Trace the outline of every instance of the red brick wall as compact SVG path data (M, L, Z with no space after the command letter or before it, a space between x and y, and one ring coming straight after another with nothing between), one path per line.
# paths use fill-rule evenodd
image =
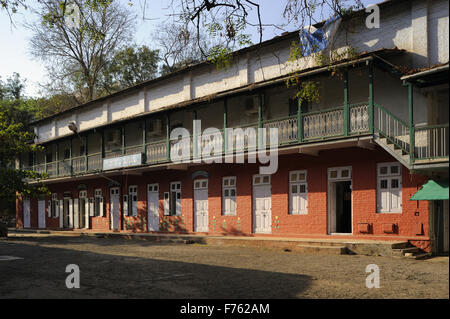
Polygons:
M295 153L279 156L279 169L272 177L272 236L283 236L308 235L314 237L327 236L328 223L327 206L327 169L331 167L352 166L353 186L353 237L391 239L408 237L412 240L428 242L428 202L408 201L418 187L426 181L424 177L410 174L406 168L402 167L402 195L403 209L402 213L380 214L376 212L376 187L377 183L376 170L377 163L396 161L382 150L373 151L355 148L322 151L318 157ZM186 170L164 170L147 172L142 175L119 175L110 177L121 183L121 202L124 194L128 194L128 186L138 185L138 217L122 217L120 228L138 232L147 232L147 184L159 183L160 231L177 232L194 232L193 201L193 181L190 175L196 171L206 171L209 175L209 233L216 234L233 235L237 234L252 235L252 175L258 173L258 164L214 164L194 166ZM58 193L58 199L62 199L64 191L70 191L73 198L78 198L78 185L86 184L89 198L94 197L94 189L101 188L104 199L105 213L104 217L91 217L91 227L98 231L108 230L110 223L110 208L109 181L101 177L80 182L67 182L49 185L50 191ZM308 213L304 215L289 215L289 171L306 169L308 176ZM222 180L223 176L237 176L237 216L222 216ZM170 182L182 182L182 216L164 216L164 192L169 192ZM37 227L37 200L31 199L32 227ZM47 218L47 227L52 228L59 228L59 219ZM370 224L369 233L359 233L360 224ZM383 228L391 224L395 225L393 234L385 233ZM18 201L18 226L21 222L21 205ZM417 230L421 228L421 235Z

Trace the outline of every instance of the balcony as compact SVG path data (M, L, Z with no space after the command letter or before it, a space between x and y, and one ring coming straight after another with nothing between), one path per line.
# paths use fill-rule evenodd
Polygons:
M259 136L256 129L256 136L241 135L235 135L233 142L233 151L240 150L248 151L250 143L252 138L262 145L270 146L270 140L269 129L274 128L278 129L278 148L306 144L332 140L338 140L357 136L378 134L406 154L411 154L412 163L448 160L448 143L449 133L448 124L435 126L411 127L388 111L375 103L366 102L311 112L301 113L291 116L268 120L261 120L238 127L244 130L248 128L265 128L265 136ZM40 173L46 173L51 178L73 176L104 171L104 160L121 159L135 155L139 155L139 161L133 166L152 165L171 162L170 154L171 148L178 147L178 151L188 155L182 160L191 160L199 156L201 147L205 146L206 142L191 134L189 142L180 145L179 140L170 140L168 136L159 139L145 140L143 144L130 146L123 145L115 149L42 164L35 165L28 168ZM222 128L220 138L215 146L215 155L223 155L227 137ZM410 142L414 143L414 152L411 152Z

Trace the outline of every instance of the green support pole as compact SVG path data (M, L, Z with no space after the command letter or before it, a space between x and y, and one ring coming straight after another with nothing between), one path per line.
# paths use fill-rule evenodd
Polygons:
M56 144L56 151L55 155L56 167L56 176L59 176L59 144Z
M197 130L197 126L195 121L197 120L197 112L195 109L193 112L193 118L194 122L193 129L193 159L196 159L198 156L198 141Z
M145 120L143 120L143 126L142 124L143 130L142 136L143 140L142 150L143 156L143 164L147 163L146 162L146 152L147 136L146 131L147 133L147 121Z
M259 100L258 107L258 135L257 133L258 139L258 147L261 147L263 143L263 137L260 133L259 135L259 128L263 128L262 108L263 100L261 93L259 93L258 96L258 102Z
M410 160L411 164L413 164L415 159L415 128L414 124L413 103L413 85L410 83L408 83L408 94L409 114L409 127L410 133L409 131L410 137L410 151L409 149L410 155Z
M88 137L87 134L84 138L84 146L85 146L84 148L85 152L84 157L85 155L85 172L88 172Z
M47 173L47 149L48 148L44 147L44 161L45 169L45 173Z
M121 128L122 145L122 156L125 155L125 128L123 125Z
M372 62L370 62L369 67L369 130L372 135L374 132L374 97L373 78L373 66Z
M72 177L73 173L73 164L72 153L73 155L72 146L73 148L72 138L70 138L69 155L69 165L70 171L69 173Z
M104 140L105 142L104 130L102 130L101 133L101 154L102 162L105 157L105 145Z
M223 124L223 144L224 142L223 149L223 153L226 154L227 152L227 145L228 137L227 139L226 129L228 125L228 119L227 115L228 111L227 99L225 97L224 101L224 105Z
M349 105L348 78L348 72L346 69L344 72L344 135L347 136L349 135L350 114L349 111Z
M167 161L170 161L170 116L168 113L166 116L166 147L167 157Z
M303 118L301 106L301 99L298 99L297 119L297 135L298 143L302 143L303 141Z

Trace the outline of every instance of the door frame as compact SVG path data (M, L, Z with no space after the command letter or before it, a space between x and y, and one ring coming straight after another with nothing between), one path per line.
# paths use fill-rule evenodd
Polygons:
M22 209L23 213L23 227L26 228L31 228L31 203L30 199L24 199L23 202L22 206L24 207ZM28 223L27 227L25 221L26 220L25 215L25 202L27 202L28 209L28 215L27 213L28 218L27 219Z
M268 174L264 175L265 174L256 174L252 176L252 225L252 232L256 234L272 234L272 197L271 182L271 178L272 176ZM267 231L256 231L256 204L255 191L255 187L261 187L264 186L269 187L270 197L270 203L269 230ZM263 178L261 182L255 185L255 182L257 177ZM266 176L270 177L268 182L264 182L264 177L267 177Z
M194 201L193 205L194 205L193 209L194 217L194 232L205 232L209 232L209 181L206 177L201 179L195 179L193 182ZM197 229L197 223L196 202L196 191L206 191L207 209L206 214L207 212L207 216L206 221L207 219L206 231L205 230L199 231ZM206 181L206 186L202 183ZM198 185L200 186L195 186Z
M46 227L46 202L45 198L44 200L39 199L41 200L38 200L38 229L45 229ZM41 206L43 201L43 212L41 211L40 206L40 204ZM43 225L40 225L40 222L42 219Z
M148 184L147 187L147 231L150 231L159 232L160 228L160 222L159 203L159 185L158 183L154 183L152 184ZM150 230L150 215L151 215L150 211L150 207L149 203L150 203L149 197L150 193L158 195L157 196L157 213L156 215L158 219L156 230ZM149 190L150 188L155 189L156 186L157 191L152 190L152 191Z
M353 208L354 204L353 195L353 183L352 166L342 166L340 167L331 167L327 169L327 231L328 235L354 235L353 222ZM344 233L332 232L332 213L336 214L336 194L335 189L332 193L332 187L335 187L334 183L339 182L344 182L346 181L350 181L351 193L351 215L350 219L351 225L351 233ZM347 171L345 170L349 170L348 176L342 176L343 171ZM331 177L331 172L336 171L338 175L335 177ZM333 219L336 220L336 215ZM333 194L333 196L329 195Z
M109 206L110 210L109 214L110 220L110 230L115 230L120 231L120 187L116 186L114 187L110 187L109 192ZM113 197L111 193L114 190L118 190L118 194L113 196L117 196L118 199L117 204L117 216L118 214L117 220L118 226L117 224L117 229L114 228L114 213L112 207L112 197Z

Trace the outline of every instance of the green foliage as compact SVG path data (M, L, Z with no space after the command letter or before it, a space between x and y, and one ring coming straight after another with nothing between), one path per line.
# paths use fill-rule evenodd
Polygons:
M28 179L41 180L44 176L31 171L15 169L16 160L21 154L31 152L42 151L41 147L29 143L34 139L34 134L31 129L27 124L34 118L33 109L33 100L26 99L22 97L22 92L24 87L24 83L18 74L14 74L13 77L7 80L8 85L0 84L3 94L0 100L0 201L9 203L9 206L13 206L16 196L16 192L28 197L47 193L46 187L39 183L34 185L30 185L24 180Z
M103 71L103 86L107 93L111 93L152 79L157 76L159 57L159 51L150 49L145 45L140 47L128 46L116 52Z
M217 69L219 70L223 70L228 68L231 66L233 58L232 53L232 51L228 48L221 46L215 46L210 50L208 60L214 64L215 64Z

